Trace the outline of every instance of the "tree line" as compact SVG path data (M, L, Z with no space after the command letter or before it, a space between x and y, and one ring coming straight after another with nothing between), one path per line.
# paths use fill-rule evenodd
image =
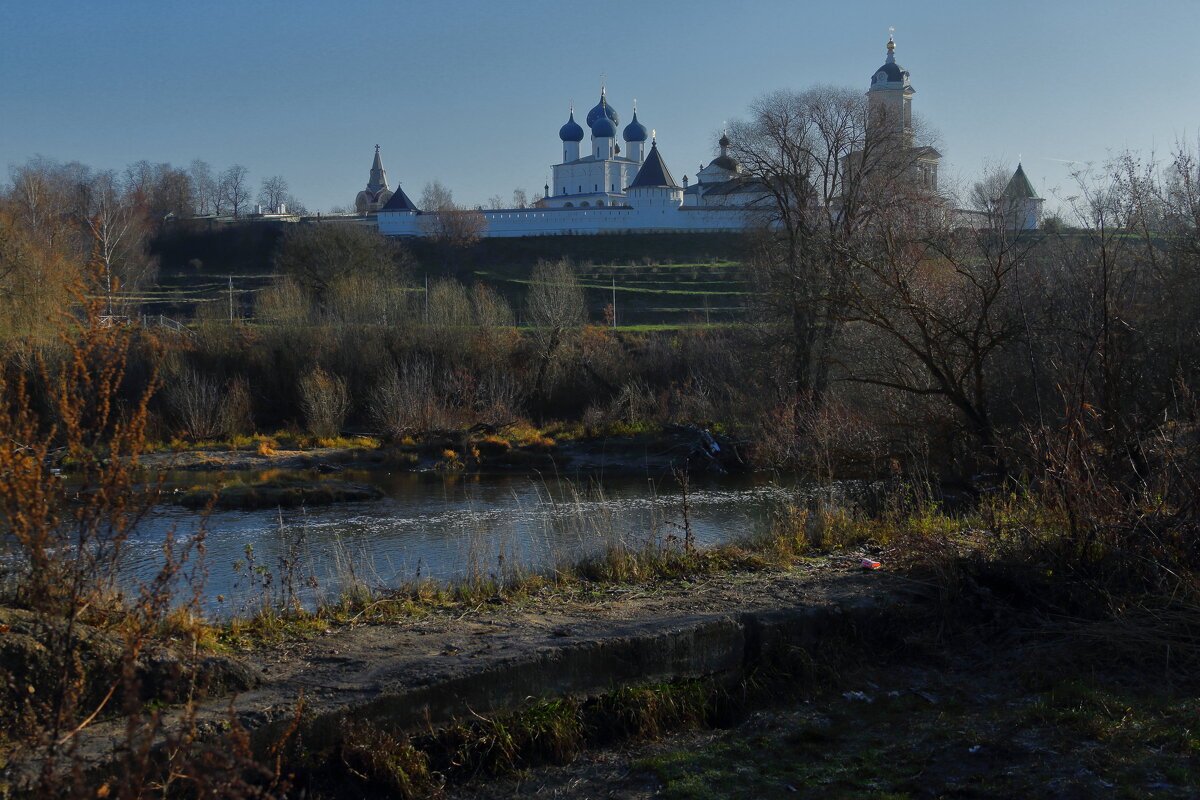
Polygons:
M161 365L164 383L204 387L206 423L184 420L183 389L166 391L153 408L161 435L208 436L225 424L227 432L306 424L316 418L303 386L337 386L339 425L361 430L405 431L510 418L585 420L594 427L684 422L741 432L764 463L816 466L829 472L881 474L895 465L922 464L929 474L977 487L989 482L1102 472L1127 489L1174 469L1195 438L1193 397L1200 357L1200 165L1183 149L1164 163L1127 154L1081 175L1069 216L1052 230L1018 231L997 199L997 177L985 175L961 199L913 178L923 141L875 118L858 92L821 89L766 95L729 132L745 180L762 186L761 227L746 249L744 265L755 289L747 299L750 325L673 331L615 331L587 315L575 270L564 260L539 265L522 297L451 277L460 249L446 248L419 272L444 275L425 286L407 247L355 226L300 226L283 237L272 259L277 279L256 297L252 324L200 312L193 336L171 344ZM56 226L66 202L41 203L17 175L0 208L7 294L0 298L10 333L38 327L20 291L35 284L70 286L73 270L95 247L122 280L135 282L145 251L122 246L123 224L78 211L73 226ZM449 191L432 184L422 205L454 207ZM984 223L965 227L952 210L973 203ZM100 191L75 201L102 206ZM445 238L471 242L471 227ZM230 415L217 408L227 402L246 412Z

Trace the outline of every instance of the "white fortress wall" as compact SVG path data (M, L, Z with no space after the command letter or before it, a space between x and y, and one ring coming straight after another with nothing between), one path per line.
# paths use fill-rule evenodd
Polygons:
M718 209L672 206L664 204L635 209L627 207L549 208L490 210L480 212L487 223L486 237L504 237L635 232L715 232L744 230L750 222L748 211L732 208ZM420 218L425 215L412 212L379 212L378 217L379 232L392 236L423 236L427 233L420 224Z

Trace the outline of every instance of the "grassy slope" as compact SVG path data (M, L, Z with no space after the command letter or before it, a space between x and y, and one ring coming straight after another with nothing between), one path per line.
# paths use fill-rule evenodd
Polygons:
M519 308L536 261L566 258L579 265L592 320L601 321L604 307L612 301L612 284L615 278L620 323L635 326L669 326L728 323L739 319L747 287L740 270L744 244L740 236L721 234L645 234L484 240L469 250L447 254L422 241L409 243L419 264L413 269L417 281L449 274L464 282L482 281L498 288L515 308ZM272 282L271 255L282 229L270 224L213 226L180 224L164 231L152 248L161 261L158 282L129 296L148 314L162 314L179 319L190 318L199 304L228 304L229 277L233 277L235 300L244 316L252 311L254 295Z

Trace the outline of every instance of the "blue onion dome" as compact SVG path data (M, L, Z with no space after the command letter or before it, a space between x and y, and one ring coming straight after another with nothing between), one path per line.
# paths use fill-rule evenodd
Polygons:
M601 116L591 126L592 135L597 138L606 137L616 137L616 128L614 122L607 117Z
M586 123L589 128L593 128L596 121L602 117L606 117L612 122L615 132L615 126L619 124L619 117L615 111L607 104L605 89L602 88L602 92L600 101L594 108L590 110L586 118Z
M565 142L579 142L583 140L584 136L584 130L574 119L572 110L568 122L561 127L559 133L561 140Z
M630 124L626 126L623 132L623 137L626 142L643 142L647 140L648 136L647 129L637 120L637 113L635 109Z

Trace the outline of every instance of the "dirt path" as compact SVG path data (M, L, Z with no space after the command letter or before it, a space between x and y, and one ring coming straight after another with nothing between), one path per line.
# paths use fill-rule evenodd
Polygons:
M264 676L265 685L240 697L238 705L267 709L290 708L303 688L310 711L317 713L409 687L427 686L480 672L499 663L615 637L653 636L655 632L702 620L784 608L843 606L882 595L906 596L922 587L882 571L862 573L847 560L799 567L787 572L735 573L639 587L603 588L588 596L562 596L550 591L518 607L486 602L464 610L440 611L421 618L401 618L385 624L367 624L329 632L313 640L294 642L244 657L248 664Z
M233 699L232 708L245 728L268 731L291 721L301 694L308 717L336 729L341 720L366 714L416 727L474 711L520 703L531 696L608 690L616 681L667 680L678 674L718 672L743 658L739 639L721 639L727 634L742 635L743 620L757 612L821 610L830 613L886 598L895 603L907 603L924 587L884 571L862 573L848 560L800 566L786 572L733 573L645 586L599 587L593 592L564 595L549 591L518 606L497 599L470 607L438 610L421 617L399 617L390 622L346 626L308 640L290 642L241 657L263 683ZM81 754L88 760L104 761L125 737L120 721L93 724L81 734ZM203 705L195 719L199 729L217 732L228 726L231 699L218 697Z

